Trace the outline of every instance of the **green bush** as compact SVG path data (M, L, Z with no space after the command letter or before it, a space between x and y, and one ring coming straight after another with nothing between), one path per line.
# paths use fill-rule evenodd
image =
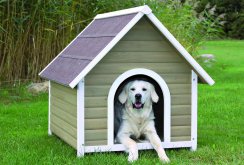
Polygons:
M215 6L216 8L215 14L215 18L218 18L219 15L223 15L224 13L225 17L223 19L224 23L225 21L224 28L225 36L228 37L238 39L244 39L244 1L242 0L200 0L200 2L197 8L196 9L197 12L202 12L206 7L207 6L211 7Z

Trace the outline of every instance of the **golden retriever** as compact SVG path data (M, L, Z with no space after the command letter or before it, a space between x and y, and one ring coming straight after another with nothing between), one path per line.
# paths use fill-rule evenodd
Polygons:
M157 133L155 128L154 117L152 106L153 102L157 103L159 99L154 87L151 83L141 80L135 80L126 84L121 92L118 97L119 100L123 105L122 121L120 126L116 137L116 141L123 144L126 148L129 154L128 159L129 162L132 162L138 159L138 151L136 141L132 139L139 139L142 135L150 142L155 150L156 150L159 157L163 162L169 162L169 159L166 154L162 146L161 141Z

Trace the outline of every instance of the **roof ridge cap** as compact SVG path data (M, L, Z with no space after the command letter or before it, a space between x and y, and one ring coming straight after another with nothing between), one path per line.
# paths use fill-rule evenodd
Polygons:
M148 5L144 5L142 6L137 7L121 10L120 10L112 12L104 13L102 14L98 14L94 19L102 19L112 17L124 15L136 13L140 12L144 14L149 14L153 11L151 9Z

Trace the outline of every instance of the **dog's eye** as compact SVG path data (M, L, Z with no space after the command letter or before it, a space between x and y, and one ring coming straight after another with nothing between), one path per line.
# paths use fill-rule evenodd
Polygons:
M129 90L134 91L135 91L135 88L132 88Z
M142 88L143 91L147 91L147 89L146 88Z

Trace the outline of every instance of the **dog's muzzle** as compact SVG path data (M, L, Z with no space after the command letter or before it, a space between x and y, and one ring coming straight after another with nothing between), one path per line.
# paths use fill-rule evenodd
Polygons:
M133 108L138 109L142 109L144 105L144 104L141 103L141 99L142 95L140 94L136 94L135 97L135 103L133 103Z

